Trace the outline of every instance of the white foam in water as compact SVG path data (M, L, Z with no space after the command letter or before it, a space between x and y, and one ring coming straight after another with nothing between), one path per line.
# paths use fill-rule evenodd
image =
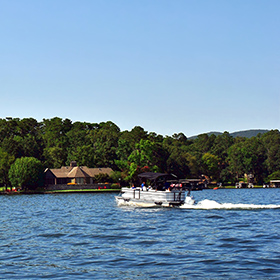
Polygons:
M127 206L142 207L159 207L155 205L156 204L148 203L141 202L125 201L117 201L118 206Z
M244 204L240 203L239 204L227 203L219 203L213 200L210 200L206 199L201 201L196 204L185 204L181 206L180 207L180 208L185 209L196 209L201 210L222 209L228 209L226 210L235 209L249 209L247 210L254 209L275 209L280 208L280 205L269 204L269 205ZM124 206L145 207L167 207L167 205L158 206L152 203L134 202L131 201L127 202L122 201L118 201L118 206Z
M189 209L200 209L204 210L217 209L271 209L280 208L280 205L272 205L274 204L266 205L244 204L240 203L241 204L225 203L219 203L213 200L210 200L206 199L202 201L201 201L194 205L185 204L181 206L180 207L180 208Z
M213 200L210 200L206 199L199 202L195 204L193 198L191 197L187 197L185 203L186 204L181 205L180 208L185 209L197 209L201 210L222 209L228 209L226 210L235 209L249 209L247 210L254 209L275 209L280 208L280 205L271 204L265 205L247 204L237 203L239 204L227 203L219 203ZM118 206L124 206L145 207L169 207L167 203L167 205L162 205L160 206L153 203L136 202L130 201L125 201L117 200Z

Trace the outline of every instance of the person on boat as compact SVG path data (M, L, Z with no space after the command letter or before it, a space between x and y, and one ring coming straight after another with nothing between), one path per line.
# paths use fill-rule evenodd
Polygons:
M142 191L143 191L145 186L145 182L142 182L141 187Z
M133 189L137 189L136 188L133 183L131 188Z
M159 191L162 191L163 189L163 184L161 183L159 183L157 187L158 192Z
M170 187L170 183L169 182L165 182L164 185L164 190L168 190Z

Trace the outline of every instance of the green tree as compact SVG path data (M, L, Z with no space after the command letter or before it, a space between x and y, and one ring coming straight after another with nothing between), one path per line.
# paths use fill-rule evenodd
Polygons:
M265 151L260 139L256 137L253 137L249 139L247 138L243 139L243 141L239 141L233 145L229 148L228 157L229 167L233 173L238 178L242 175L252 173L258 182L262 182L265 172L265 166L264 164L266 156L265 155Z
M148 139L153 142L158 143L162 143L164 138L162 135L159 135L154 132L150 132L148 135Z
M280 180L280 170L274 172L268 176L268 180Z
M245 169L243 161L242 149L243 147L243 142L237 142L229 148L228 152L228 156L227 160L229 164L229 169L237 180L238 180L238 178L246 172Z
M218 166L219 168L216 172L220 173L215 175L216 179L223 183L227 183L227 182L231 181L232 175L231 177L231 172L229 171L227 159L228 157L228 151L230 147L234 144L234 139L229 133L225 131L223 134L217 136L210 150L210 153L218 157L219 158L219 162Z
M131 147L131 142L125 138L119 138L117 147L116 152L117 157L119 160L123 160L126 161L131 153L132 153L133 149L133 147Z
M196 177L201 174L199 166L200 166L197 158L200 157L200 152L197 151L194 144L192 140L188 140L186 136L182 133L177 134L173 134L172 137L168 136L165 137L162 142L162 146L168 155L166 160L166 171L175 174L180 178L192 177Z
M213 146L216 139L216 136L213 134L209 135L205 133L206 134L201 134L197 136L197 137L193 142L193 143L190 147L191 150L197 154L200 154L200 159L202 156L202 155L210 151Z
M269 174L271 174L279 170L280 170L280 134L279 130L272 130L262 135L261 140L264 146L266 155L266 159L265 163Z
M140 142L135 144L135 148L130 155L127 160L117 160L116 162L118 166L121 170L126 176L125 180L135 180L136 176L140 173L148 171L151 171L158 172L159 170L158 166L154 163L156 163L156 154L155 156L156 145L155 143L149 140L145 140L141 139Z
M115 159L117 158L116 153L118 143L118 139L120 130L115 124L109 121L110 122L102 123L100 124L100 128L91 132L90 138L94 153L94 162L97 167L104 167L104 166L108 167L115 168Z
M188 141L186 136L181 132L180 133L176 134L178 133L173 134L172 137L179 145L188 145Z
M153 162L153 153L154 143L149 140L140 140L140 142L135 145L135 149L131 154L128 159L130 162L134 162L135 163L139 166L143 167L144 166L151 166Z
M0 142L1 142L6 138L12 138L17 135L19 135L19 129L18 125L20 120L17 118L8 118L4 119L0 119Z
M28 134L23 137L21 136L15 136L13 140L16 142L17 152L17 157L34 157L39 159L39 161L42 157L43 146L41 145L41 141L33 135L32 134Z
M0 149L0 182L2 185L3 183L6 188L10 185L9 176L9 170L11 165L14 161L15 160L14 156L9 154L6 152L1 148Z
M35 137L36 137L40 134L41 124L37 122L38 121L32 118L25 118L23 119L18 121L17 125L18 127L17 129L20 136L24 137L27 135L31 135Z
M222 133L224 134L219 135L216 137L211 149L210 152L214 155L218 156L224 164L228 155L228 150L234 143L234 138L227 132Z
M61 147L57 146L55 146L53 147L45 148L44 151L45 162L45 166L47 166L51 168L59 168L64 165L65 165L66 150Z
M185 147L187 152L196 158L197 166L197 172L196 177L198 177L202 174L205 173L205 166L202 158L204 154L209 153L210 153L216 138L217 137L213 134L209 136L208 134L199 134L196 139L192 140L192 141L189 145Z
M9 137L11 136L4 138L1 143L1 148L10 155L15 156L13 157L17 158L22 156L22 152L20 146L19 141L17 141L19 136L17 136Z
M80 166L95 167L95 160L94 153L94 149L91 144L87 144L89 145L85 145L74 147L70 150L68 151L67 164L68 166L71 162L72 161L76 161L79 167Z
M109 182L110 183L112 182L112 178L107 174L103 173L100 173L98 174L93 177L93 181L96 183L105 183Z
M135 145L137 143L141 140L146 140L148 137L147 131L145 131L142 127L138 126L135 126L131 131L130 133L131 137L132 141L133 139L133 144Z
M173 147L168 158L166 162L167 168L167 172L169 173L173 173L179 177L180 178L186 178L191 172L189 165L190 163L189 161L190 155L179 147L174 146L176 147Z
M44 119L42 124L41 131L44 147L43 155L45 159L45 165L49 167L60 167L61 165L65 165L67 158L67 147L69 146L68 137L65 135L71 130L72 126L71 121L67 119L63 120L60 118L56 117L51 119ZM58 166L54 163L62 164ZM55 162L53 160L55 156Z
M16 158L24 156L30 156L35 157L41 159L42 153L42 143L40 133L40 125L35 119L31 118L26 118L21 120L17 119L8 118L5 120L0 120L0 144L3 149L11 155L12 155Z
M135 126L131 131L126 131L128 130L119 133L119 138L117 150L116 152L118 159L123 160L127 160L129 156L135 148L135 145L141 141L139 140L147 140L148 138L148 134L147 133L143 128L139 126ZM157 138L156 135L152 134L150 136L152 139L153 137ZM150 139L153 143L154 141Z
M210 153L206 153L202 156L202 160L203 162L205 167L205 171L206 175L210 176L212 178L217 180L219 177L220 169L219 171L220 165L219 167L220 162L220 158L215 155L214 155Z
M68 143L67 152L67 159L66 163L68 166L72 160L77 161L78 165L85 165L89 167L93 167L95 166L93 145L91 144L90 133L95 130L99 128L99 124L92 124L84 122L75 122L72 126L71 130L66 133Z
M17 188L19 187L23 189L24 190L31 190L36 188L37 187L42 187L44 183L44 169L42 164L38 159L31 157L22 157L22 158L15 159L17 160L11 165L9 172L9 178L12 185L12 186Z

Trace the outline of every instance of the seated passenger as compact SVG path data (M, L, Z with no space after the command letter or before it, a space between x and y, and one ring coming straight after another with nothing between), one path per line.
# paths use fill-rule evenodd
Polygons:
M165 182L164 185L164 189L167 190L170 188L170 183L169 182Z

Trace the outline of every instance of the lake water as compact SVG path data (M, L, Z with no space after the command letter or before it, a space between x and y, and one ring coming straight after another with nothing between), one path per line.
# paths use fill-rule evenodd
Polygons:
M236 189L222 190L207 190L192 193L200 206L192 209L117 207L113 193L61 194L9 196L0 196L1 213L0 218L0 279L203 279L280 279L280 208L280 189Z

